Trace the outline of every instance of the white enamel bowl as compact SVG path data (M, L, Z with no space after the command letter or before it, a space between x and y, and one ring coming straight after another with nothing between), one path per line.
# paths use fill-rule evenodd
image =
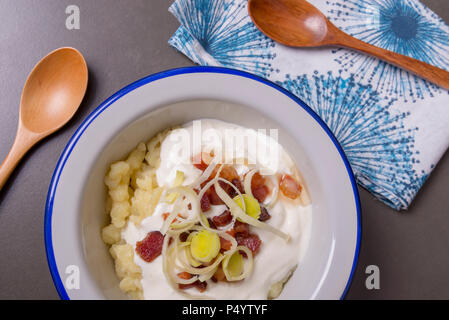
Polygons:
M279 140L295 160L306 180L313 202L313 213L310 243L302 262L284 289L280 299L338 299L343 297L350 283L356 264L360 239L360 211L357 187L346 157L328 128L309 107L284 90L272 83L249 74L223 68L194 67L168 71L147 77L121 90L101 105L83 122L66 147L55 170L48 194L45 221L45 238L48 263L56 287L62 299L116 299L125 298L118 288L118 282L107 246L101 241L100 230L108 221L105 209L106 190L102 181L109 164L125 157L139 142L148 140L156 133L166 128L202 118L213 118L252 128L279 129ZM74 277L79 276L79 289Z

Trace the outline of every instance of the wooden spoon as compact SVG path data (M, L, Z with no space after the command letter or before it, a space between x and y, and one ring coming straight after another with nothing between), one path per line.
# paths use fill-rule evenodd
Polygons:
M86 63L81 53L74 48L61 48L52 52L41 60L34 68L28 78L22 93L18 129L15 141L8 155L0 167L0 191L18 163L30 148L42 139L58 130L70 120L77 110L82 101L86 91L88 79L88 71Z
M333 24L315 7L305 0L249 0L248 5L249 14L257 27L266 35L276 41L287 46L298 47L339 46L355 49L374 56L411 72L444 88L449 89L449 72L418 60L387 50L371 45L355 38L345 33L339 29Z

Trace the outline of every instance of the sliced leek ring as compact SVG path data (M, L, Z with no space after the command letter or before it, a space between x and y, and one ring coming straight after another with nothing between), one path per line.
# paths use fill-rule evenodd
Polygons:
M175 237L175 245L172 249L168 250L170 240L173 239L169 234L164 240L162 252L163 260L163 272L169 284L174 291L187 298L192 299L212 299L206 295L193 295L183 291L179 289L178 283L185 282L185 281L174 275L174 263L177 259L178 250L177 246L178 242L178 237ZM217 264L221 262L221 258ZM194 276L193 279L198 277ZM206 271L210 273L210 270ZM187 280L188 281L192 279Z
M244 270L244 263L243 256L237 251L236 251L231 255L226 256L222 263L223 269L224 272L228 280L231 279L237 278L237 277L241 276Z
M190 250L193 258L198 261L206 263L211 262L219 254L220 248L220 240L217 234L205 230L193 233L191 240Z
M243 194L242 197L238 196L236 196L233 200L244 211L246 207L246 209L245 213L249 216L257 220L259 219L261 213L261 209L258 201L252 196L247 194ZM243 202L242 200L243 197Z
M226 277L227 281L233 282L242 280L250 276L253 270L254 264L254 260L252 252L245 246L238 246L233 254L227 255L223 261L222 265L223 267L223 271ZM247 256L246 264L244 261L243 263L243 258L239 251L243 251Z
M184 250L186 258L189 264L194 267L198 267L201 266L201 262L196 261L192 256L190 250L190 246L183 248L186 250Z

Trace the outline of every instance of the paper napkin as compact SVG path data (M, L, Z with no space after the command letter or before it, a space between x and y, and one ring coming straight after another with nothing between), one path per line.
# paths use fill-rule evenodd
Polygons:
M391 207L398 210L407 208L449 145L449 92L373 57L345 49L333 48L289 48L272 41L255 28L247 12L247 0L176 0L169 9L182 25L168 42L199 65L218 66L239 69L261 76L278 84L295 94L306 103L326 122L342 146L351 164L358 183ZM426 62L449 70L449 28L440 18L417 0L311 0L310 2L323 12L333 23L346 32L364 41Z

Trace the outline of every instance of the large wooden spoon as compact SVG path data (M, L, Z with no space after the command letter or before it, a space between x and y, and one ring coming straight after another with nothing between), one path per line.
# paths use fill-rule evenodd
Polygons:
M11 173L28 150L40 140L58 130L70 120L77 110L82 101L86 91L88 79L88 71L86 63L81 53L74 48L60 48L43 58L34 68L28 78L22 93L18 129L15 141L10 152L0 167L0 191Z
M248 5L249 14L257 27L266 35L276 41L287 46L298 47L339 46L355 49L374 56L411 72L444 88L449 89L449 72L418 60L368 44L349 35L340 30L333 24L315 7L305 0L249 0Z

